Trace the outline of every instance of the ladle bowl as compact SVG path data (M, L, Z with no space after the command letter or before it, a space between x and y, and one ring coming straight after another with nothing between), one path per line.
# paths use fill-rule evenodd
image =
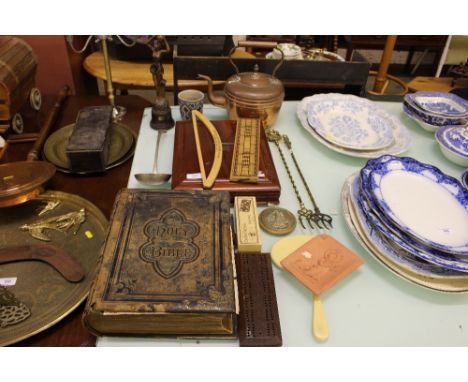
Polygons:
M166 182L171 178L171 174L163 173L159 173L157 165L158 159L158 155L161 137L168 130L162 129L158 130L158 132L155 153L153 168L153 172L149 173L141 173L135 174L136 180L141 183L150 186L154 186L162 184Z

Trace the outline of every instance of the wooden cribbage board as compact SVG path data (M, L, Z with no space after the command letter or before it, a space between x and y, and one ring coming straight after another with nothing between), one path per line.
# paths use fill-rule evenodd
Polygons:
M260 136L260 130L263 128L260 119L242 118L237 121L236 133L231 167L230 180L238 182L250 182L254 183L258 182L259 160Z
M212 121L221 138L223 150L223 161L217 178L211 190L222 190L230 192L232 203L235 196L255 196L258 202L263 204L271 202L275 203L279 201L281 190L280 184L264 129L260 129L259 171L263 174L258 179L258 183L242 183L229 181L237 121L224 120L222 121ZM181 190L202 190L202 180L193 176L200 173L195 144L195 139L191 121L176 121L172 174L172 189ZM214 146L212 138L206 128L199 127L199 133L205 165L205 169L208 173L213 163Z
M282 337L274 282L272 270L271 258L269 253L236 253L235 258L239 296L238 334L241 347L276 346L282 346Z

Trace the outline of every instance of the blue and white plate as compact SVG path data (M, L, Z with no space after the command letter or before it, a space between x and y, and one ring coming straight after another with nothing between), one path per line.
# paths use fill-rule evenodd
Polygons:
M400 154L408 150L411 144L411 137L407 128L395 117L387 113L383 114L392 128L394 140L392 144L384 148L376 150L357 150L340 146L333 143L323 138L308 122L308 115L309 103L321 100L326 100L327 98L336 95L332 93L333 94L317 94L313 96L303 98L297 106L297 115L303 127L313 138L326 147L336 152L353 157L370 158L376 158L385 154Z
M468 192L456 179L445 174L433 166L419 162L412 158L402 158L385 156L368 162L361 172L362 190L366 193L366 197L374 203L382 214L400 231L422 242L425 246L458 256L468 257Z
M418 118L429 124L438 126L449 125L462 125L467 123L467 116L455 116L451 115L435 114L420 108L413 100L413 94L408 94L404 96L403 106L405 106L418 116Z
M467 189L468 189L468 169L467 169L462 173L461 178L461 182L463 186Z
M436 132L440 126L434 125L427 123L423 120L416 114L405 104L403 104L403 110L408 117L415 121L425 130L432 133Z
M447 159L461 166L468 167L468 126L444 126L437 130L435 137L438 142L442 152Z
M436 139L442 144L453 151L462 156L468 158L468 126L444 126L437 130Z
M382 222L376 215L374 211L370 208L362 193L358 192L363 189L361 188L357 191L356 199L359 207L362 211L371 226L378 231L378 233L384 237L390 242L402 249L414 257L445 268L468 273L468 258L460 258L456 256L433 249L428 248L422 245L408 235L401 234L397 234L386 226Z
M308 104L307 116L307 120L310 126L324 139L334 144L345 148L357 150L375 150L384 148L390 146L394 141L393 131L391 123L388 119L384 110L374 103L366 99L351 95L339 94L329 94L326 96L320 95L312 98Z
M423 261L392 245L385 237L381 236L369 222L363 212L359 208L356 199L359 194L359 177L356 173L347 178L344 183L341 195L341 201L345 219L351 231L356 238L370 254L389 270L406 280L427 288L444 292L453 292L462 293L468 291L468 274L439 266Z
M406 95L410 101L428 114L445 116L457 118L468 118L468 102L455 94L444 92L425 92L422 91Z

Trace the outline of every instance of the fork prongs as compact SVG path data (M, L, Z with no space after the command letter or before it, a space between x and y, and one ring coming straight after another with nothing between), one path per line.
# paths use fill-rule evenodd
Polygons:
M332 221L332 217L326 214L324 214L320 213L320 221L322 222L326 229L331 229L333 228Z
M303 229L306 229L306 227L303 221L303 218L305 218L305 220L309 222L309 225L311 225L309 218L309 215L311 211L304 208L301 208L301 209L297 211L298 215L299 221ZM312 225L311 227L313 228Z
M312 221L321 229L331 229L333 228L332 223L332 217L326 214L321 213L318 209L314 212L310 211L310 213L308 217L309 222Z

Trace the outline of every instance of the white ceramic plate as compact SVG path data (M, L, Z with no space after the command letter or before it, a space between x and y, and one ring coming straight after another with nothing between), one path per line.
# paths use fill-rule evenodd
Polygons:
M412 158L385 157L367 162L361 174L369 177L363 180L363 189L377 206L380 211L397 227L406 234L410 235L428 246L447 253L464 257L468 257L468 193L457 180L443 173L435 167L418 161ZM364 170L370 168L368 175Z
M374 103L366 99L352 95L338 94L329 94L325 95L318 95L312 96L307 105L307 121L312 128L327 141L338 146L355 150L377 150L390 146L394 141L392 126L384 110Z
M388 270L405 280L420 286L441 292L464 293L468 291L468 275L463 273L421 261L413 257L404 251L396 249L376 232L365 218L362 212L355 205L352 200L351 193L351 188L359 174L353 174L345 180L341 194L341 201L345 219L352 233L355 237L367 251L371 255Z
M333 151L349 156L367 158L376 158L385 154L392 154L397 155L407 151L411 144L411 137L407 128L395 117L386 112L382 114L387 120L392 129L393 136L394 140L392 144L382 149L374 150L356 150L339 146L325 139L313 128L309 125L307 117L309 103L313 97L324 96L330 96L327 94L323 94L319 95L316 95L302 99L297 108L296 113L304 129L308 132L319 142Z
M455 94L443 92L415 92L417 93L409 94L408 97L412 103L416 105L426 113L437 116L442 115L442 116L468 118L468 102Z

